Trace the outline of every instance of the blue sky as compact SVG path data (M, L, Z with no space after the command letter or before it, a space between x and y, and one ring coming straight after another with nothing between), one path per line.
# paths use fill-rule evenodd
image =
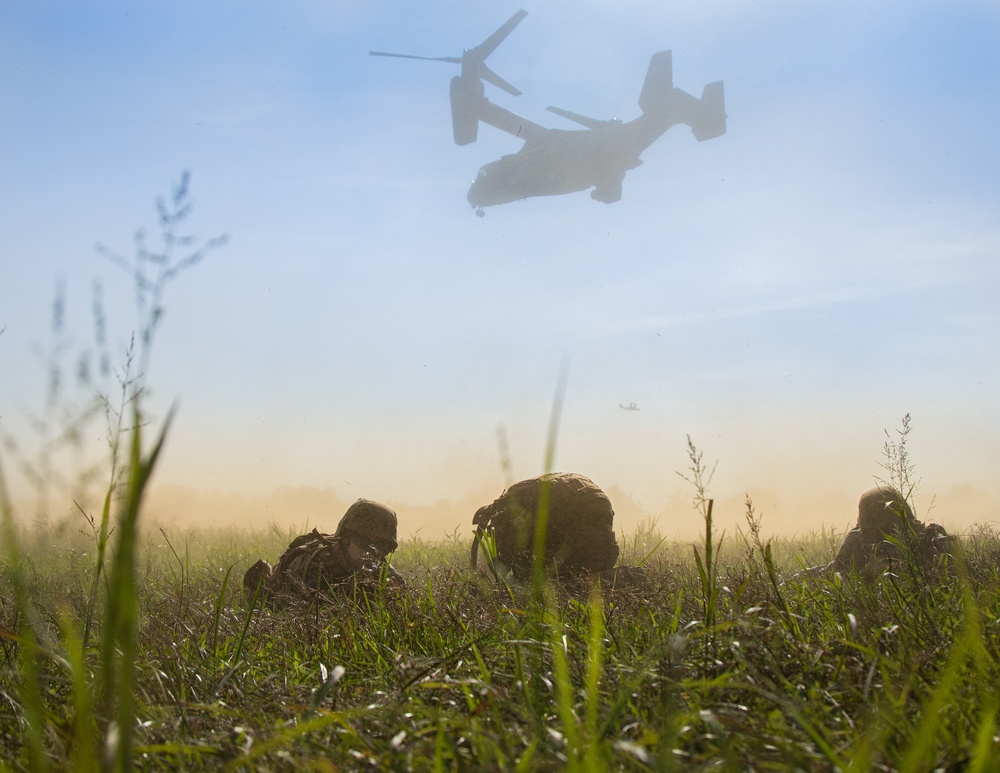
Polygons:
M650 54L672 48L675 85L697 95L706 82L725 80L728 134L699 144L683 125L668 132L627 176L621 202L603 206L582 193L493 207L476 219L464 197L478 167L520 147L515 139L484 126L473 146L452 143L448 102L450 64L369 58L370 49L440 56L478 44L520 6L497 3L11 3L0 7L0 328L0 417L20 437L44 375L31 348L45 340L54 286L64 280L76 346L89 340L91 280L101 276L114 346L123 349L135 319L128 280L92 248L99 241L127 255L135 228L156 226L153 201L190 169L195 207L190 228L203 237L228 232L231 241L167 290L167 313L148 375L158 416L174 398L182 404L158 485L253 497L246 506L295 520L272 492L287 487L334 490L346 502L365 495L406 507L499 494L505 483L495 443L498 423L507 427L516 478L539 473L559 362L569 358L569 378L556 462L627 494L668 532L686 529L672 509L689 495L673 471L685 469L685 435L719 463L713 491L735 522L744 491L756 496L774 528L844 527L859 494L878 473L884 434L910 412L922 504L946 525L994 519L1000 442L997 291L1000 287L1000 152L994 137L1000 114L1000 11L993 2L791 3L550 2L534 8L488 63L525 93L516 99L488 86L490 99L547 126L573 127L543 109L551 104L596 117L632 118ZM445 515L420 525L427 534L457 526Z

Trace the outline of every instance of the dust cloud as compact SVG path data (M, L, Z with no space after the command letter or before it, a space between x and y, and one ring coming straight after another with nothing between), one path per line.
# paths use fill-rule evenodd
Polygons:
M314 528L332 532L344 512L357 497L332 488L284 487L262 495L199 491L178 485L165 485L154 488L146 509L147 522L186 528L244 528L248 530L276 529L300 533ZM857 515L857 500L864 488L854 492L825 492L804 497L784 495L761 488L717 497L713 510L716 533L731 535L746 531L746 502L748 497L763 522L763 536L803 536L824 531L842 533L853 526ZM483 488L457 499L442 499L430 504L416 504L398 499L386 500L399 516L399 531L401 540L413 538L434 542L452 537L467 538L472 534L472 517L477 509L500 495L502 488ZM604 487L616 511L615 526L620 538L648 528L673 541L698 540L705 525L694 508L690 492L674 492L658 509L644 506L618 485ZM958 484L942 494L917 500L917 514L922 520L940 523L950 532L961 533L980 523L996 526L1000 518L1000 503L994 495L968 484Z

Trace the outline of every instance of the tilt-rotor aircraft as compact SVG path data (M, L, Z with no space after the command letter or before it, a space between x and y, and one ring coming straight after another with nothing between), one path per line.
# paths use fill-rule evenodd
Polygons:
M674 125L687 124L698 141L705 141L726 133L723 81L706 84L700 100L673 86L671 51L661 51L652 56L638 102L642 115L630 121L594 119L552 106L547 109L586 128L573 130L546 128L495 104L485 96L484 80L516 97L522 93L486 66L485 60L528 14L521 9L482 43L454 57L431 57L371 51L371 55L449 62L461 65L461 73L452 79L450 92L454 140L460 146L477 141L479 123L489 124L525 142L519 151L482 166L466 197L479 216L484 216L483 208L536 196L557 195L593 188L591 198L608 204L620 200L624 175L641 164L641 153Z

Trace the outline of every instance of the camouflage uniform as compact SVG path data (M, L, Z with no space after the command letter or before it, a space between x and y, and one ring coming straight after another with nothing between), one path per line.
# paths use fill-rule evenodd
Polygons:
M261 596L272 597L281 594L308 596L336 587L352 587L360 583L377 583L383 575L391 582L402 583L402 579L384 557L398 547L396 538L397 520L395 512L382 503L360 498L343 516L334 534L324 534L315 529L310 533L296 537L280 557L275 567L262 560L250 567L244 575L244 590L251 595L261 586ZM361 561L352 558L349 552L352 542L365 552Z
M843 572L856 571L862 576L873 578L905 562L908 554L913 556L923 569L936 568L942 555L951 555L951 537L937 524L924 524L915 518L912 510L901 494L892 487L881 485L866 491L860 498L857 525L848 532L834 561L822 569ZM885 539L891 537L906 548L901 550L900 545Z
M517 579L527 579L532 573L536 519L544 488L548 489L548 516L544 555L546 565L562 575L577 576L587 573L599 573L603 581L614 582L616 578L615 564L619 555L613 524L614 512L608 496L592 481L581 475L569 473L552 473L515 483L492 503L479 509L473 519L476 530L472 547L472 567L476 568L478 548L484 532L491 531L495 540L498 563L511 570Z

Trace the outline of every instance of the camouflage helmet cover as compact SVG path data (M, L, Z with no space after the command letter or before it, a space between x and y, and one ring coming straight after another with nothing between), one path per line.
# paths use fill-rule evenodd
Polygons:
M913 523L915 518L911 508L899 491L889 486L881 485L872 488L862 494L859 504L858 526L864 531L879 531L883 533L890 533L896 530L902 523L903 519Z
M338 525L335 536L356 536L366 545L373 545L388 552L394 551L398 547L397 536L397 514L382 502L361 498L348 508Z

